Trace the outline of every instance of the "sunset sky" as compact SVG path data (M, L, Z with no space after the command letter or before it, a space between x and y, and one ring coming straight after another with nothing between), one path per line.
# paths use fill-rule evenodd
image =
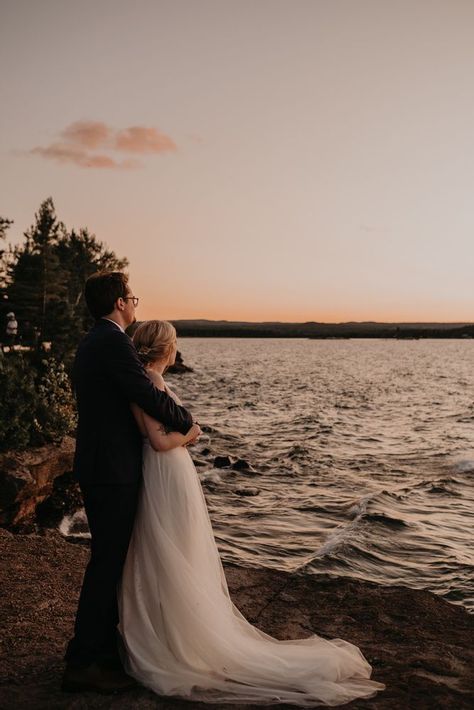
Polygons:
M0 124L0 215L16 220L10 238L19 242L43 199L52 195L59 217L70 227L87 227L119 255L129 257L132 291L141 298L138 317L303 321L474 321L474 4L473 0L18 0L0 0Z

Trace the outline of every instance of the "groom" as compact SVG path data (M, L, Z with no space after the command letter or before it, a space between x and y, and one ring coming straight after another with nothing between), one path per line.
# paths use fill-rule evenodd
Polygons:
M80 343L73 368L73 381L78 407L78 424L74 468L82 493L91 535L91 556L85 574L76 617L74 636L68 644L62 690L70 692L93 690L106 693L126 690L136 683L123 672L118 652L118 632L117 585L120 580L133 527L141 479L141 461L142 441L129 404L134 402L150 415L174 430L185 434L192 425L192 416L164 392L154 387L138 357L134 345L124 330L135 321L135 311L138 301L130 289L126 275L119 272L106 272L92 275L86 283L85 298L89 310L97 322Z

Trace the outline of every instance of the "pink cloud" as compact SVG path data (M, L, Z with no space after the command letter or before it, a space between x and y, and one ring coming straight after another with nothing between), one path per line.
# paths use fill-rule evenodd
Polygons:
M32 154L61 163L73 164L84 168L129 169L140 167L141 163L133 159L119 160L113 153L132 153L144 155L159 154L168 151L177 151L177 146L171 138L154 127L133 126L120 130L115 129L102 122L92 121L77 121L67 126L60 134L60 140L54 142L47 146L39 146L28 151ZM101 149L102 153L96 153L96 149Z
M139 167L139 162L127 160L120 162L109 156L102 154L92 154L79 147L71 145L58 143L54 143L44 148L42 147L37 147L29 151L33 154L62 163L67 163L74 164L80 167L87 168L127 169Z
M115 139L115 148L120 151L144 154L155 154L170 151L176 151L177 147L173 140L168 136L158 131L157 129L137 126L134 126L118 132Z
M77 144L89 149L93 149L98 147L107 145L107 143L113 130L105 124L101 122L85 121L78 121L69 125L61 132L61 136L68 142Z

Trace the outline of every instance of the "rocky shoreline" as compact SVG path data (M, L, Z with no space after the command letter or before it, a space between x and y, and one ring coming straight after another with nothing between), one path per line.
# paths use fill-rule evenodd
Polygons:
M18 452L12 451L0 453L0 525L13 532L28 533L39 532L46 528L57 528L64 516L72 514L82 507L82 498L77 484L72 474L75 440L71 437L64 437L61 443L47 445ZM218 469L223 478L234 479L236 471L247 478L256 474L251 464L246 460L232 457L226 454L217 455L206 446L195 447L192 452L194 463L202 475L200 480L206 488L213 489L213 477ZM227 487L239 496L251 496L258 495L260 489L235 480L230 480Z
M314 632L329 638L342 637L357 644L373 666L373 677L386 684L387 689L371 700L351 702L347 707L385 710L449 708L460 710L474 706L474 616L427 591L419 591L401 587L387 587L351 579L299 576L271 570L242 568L226 564L226 573L233 599L246 617L264 631L282 639L307 636ZM0 661L0 706L6 710L27 707L31 710L69 708L157 709L162 710L210 706L157 697L143 688L125 696L64 695L59 688L65 642L70 635L83 571L88 555L87 545L71 544L54 531L19 535L0 528L1 567L0 576L2 633ZM238 710L249 705L218 706Z
M59 686L63 666L62 657L72 626L84 568L88 557L88 543L73 544L55 530L63 516L76 510L81 503L79 491L70 473L74 448L74 440L66 437L62 443L18 453L0 454L0 526L0 611L1 627L0 658L0 707L5 710L27 707L32 710L62 708L173 709L210 706L157 697L143 688L125 696L104 697L94 694L71 696L61 693ZM461 709L474 707L474 616L428 591L418 591L400 586L390 587L348 578L328 578L324 576L304 576L269 570L225 565L230 590L236 604L250 621L266 632L280 639L299 638L315 633L328 638L344 638L358 645L374 668L373 677L386 684L387 689L370 700L352 702L349 707L393 710L446 708ZM195 454L197 468L228 474L235 493L239 495L258 495L258 489L232 483L235 472L252 476L254 472L249 462L203 448ZM212 476L203 475L203 486L212 486ZM214 706L221 708L251 708L243 705Z

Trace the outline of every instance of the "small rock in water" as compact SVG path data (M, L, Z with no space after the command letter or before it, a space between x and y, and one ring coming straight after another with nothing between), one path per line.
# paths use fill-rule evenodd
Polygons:
M201 428L203 432L208 433L212 433L217 431L215 428L209 425L201 425Z
M255 472L255 470L246 460L238 458L230 467L234 470L248 471Z
M234 488L234 493L241 496L254 496L258 495L260 492L259 488L253 487L244 487L241 486Z
M214 466L217 468L227 468L231 466L232 462L229 456L225 455L227 456L216 456L214 460Z

